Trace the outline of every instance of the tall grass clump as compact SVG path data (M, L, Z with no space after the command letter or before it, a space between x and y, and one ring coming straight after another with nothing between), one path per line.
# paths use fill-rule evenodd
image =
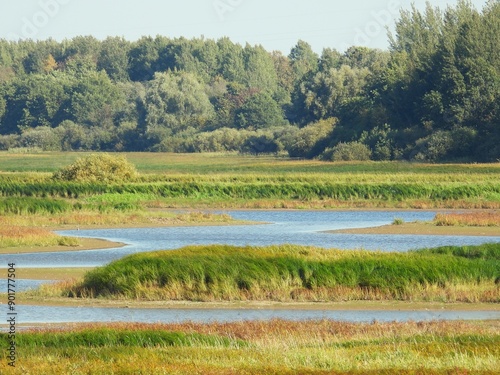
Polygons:
M438 289L437 295L443 298L444 290L455 285L475 285L474 291L483 288L482 295L446 297L467 300L500 301L498 289L494 282L500 273L500 244L495 244L488 250L489 258L461 256L459 248L451 252L418 251L406 253L384 253L378 252L329 250L291 245L263 247L237 247L220 245L187 247L180 250L135 254L88 273L81 284L68 293L73 296L182 300L324 300L361 299L400 299L429 298L427 289Z
M129 181L133 179L138 175L134 165L128 162L123 155L112 155L104 153L90 155L82 158L77 159L74 163L55 172L53 176L55 180L83 182L99 182L104 183Z
M47 198L19 197L10 197L6 198L0 198L0 215L4 215L13 214L17 215L38 214L58 214L70 211L73 209L73 205L66 201Z

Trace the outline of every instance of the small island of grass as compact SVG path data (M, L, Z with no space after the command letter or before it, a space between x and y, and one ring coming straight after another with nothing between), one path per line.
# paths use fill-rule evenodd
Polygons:
M389 253L365 251L348 251L293 245L286 245L262 247L239 247L222 245L190 246L182 249L135 254L88 272L82 281L60 287L60 296L87 298L123 299L153 301L261 301L302 302L370 300L432 301L447 302L500 302L500 291L498 287L498 277L500 273L500 244L486 244L478 246L456 247L445 247L398 253Z

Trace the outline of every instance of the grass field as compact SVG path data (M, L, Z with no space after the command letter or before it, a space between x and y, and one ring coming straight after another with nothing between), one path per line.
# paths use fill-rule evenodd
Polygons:
M336 163L305 160L292 160L268 156L262 157L222 154L173 154L127 153L125 157L137 167L140 175L135 181L115 184L88 184L53 181L50 173L80 157L83 153L46 153L21 155L2 152L0 156L0 195L4 201L8 197L27 197L55 199L51 204L58 204L57 198L72 201L71 209L90 208L100 210L116 209L125 210L148 207L180 208L184 207L209 208L338 208L363 207L408 208L500 208L500 164L449 165L418 164L399 162ZM0 209L7 204L0 203Z
M473 176L477 174L498 179L500 172L500 164L430 164L399 162L339 162L335 163L310 160L294 160L270 156L254 156L220 153L198 154L148 153L120 153L136 166L139 172L147 174L172 174L225 175L255 174L264 175L281 175L302 173L308 175L314 174L339 173L366 175L384 174L386 178L393 174L414 174L441 175L448 179L454 175L466 175ZM12 154L1 150L0 155L0 171L7 172L53 172L60 168L72 163L77 159L88 154L81 152L45 152L33 154Z
M16 334L16 340L20 350L15 369L8 367L7 351L3 349L0 355L0 373L32 375L72 374L190 374L210 375L261 374L271 375L286 374L318 375L323 374L448 374L460 375L467 374L495 375L500 365L499 321L476 323L472 322L386 323L357 324L343 322L321 321L294 322L275 320L268 322L247 322L198 324L192 323L161 325L125 324L71 326L67 328L32 330ZM8 348L7 334L0 334L0 346Z

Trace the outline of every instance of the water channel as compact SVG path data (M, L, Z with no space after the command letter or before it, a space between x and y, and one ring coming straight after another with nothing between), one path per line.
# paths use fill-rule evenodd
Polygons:
M450 245L473 245L490 242L500 242L500 235L492 237L474 236L375 235L361 235L324 232L329 230L378 226L390 224L396 217L408 222L432 220L436 212L420 211L230 211L230 215L236 219L265 223L256 225L223 226L207 227L200 226L182 227L110 229L61 231L62 235L99 238L125 243L123 247L103 250L0 255L1 264L15 262L18 268L87 267L100 266L133 253L163 249L167 250L195 244L267 245L289 243L341 249L360 249L386 251L407 251L412 249ZM225 321L280 318L293 319L330 319L356 321L430 320L437 319L500 319L500 311L436 311L355 311L246 309L238 310L224 309L220 310L144 309L77 308L59 307L21 306L19 319L25 323L121 321L153 322L206 321ZM19 280L20 289L33 288L42 281Z

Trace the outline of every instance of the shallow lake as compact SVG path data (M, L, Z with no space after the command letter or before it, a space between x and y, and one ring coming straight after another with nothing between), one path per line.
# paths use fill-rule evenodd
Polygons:
M64 235L101 238L126 243L125 247L104 250L30 254L0 255L0 264L15 262L18 267L91 267L100 266L133 253L164 249L174 249L184 246L198 244L265 245L290 243L294 244L311 245L328 248L377 250L386 251L407 251L411 249L449 245L472 245L490 242L500 242L500 232L498 237L462 236L385 235L366 235L331 233L323 232L329 230L378 226L389 224L397 217L409 222L418 220L425 221L430 220L435 216L435 212L419 211L264 211L230 211L230 215L236 219L268 223L259 225L170 227L162 228L138 228L66 231L58 232Z
M64 231L58 233L72 236L100 238L126 243L125 247L103 250L29 254L0 255L0 262L4 264L15 262L17 267L90 267L99 266L133 253L164 249L172 249L195 244L268 245L285 243L311 245L328 248L377 250L384 251L406 251L413 249L446 245L472 245L490 242L500 242L500 235L493 237L459 236L389 235L365 235L329 233L323 231L339 229L371 227L390 224L396 217L408 222L432 220L436 212L418 211L229 211L230 215L236 219L267 223L256 225L201 227L182 227ZM97 322L119 321L136 322L170 322L193 321L201 322L247 320L280 318L293 320L316 319L331 319L357 322L382 321L482 319L500 319L500 311L337 311L322 310L220 309L131 309L74 307L19 306L19 323ZM36 287L42 282L19 280L20 289Z

